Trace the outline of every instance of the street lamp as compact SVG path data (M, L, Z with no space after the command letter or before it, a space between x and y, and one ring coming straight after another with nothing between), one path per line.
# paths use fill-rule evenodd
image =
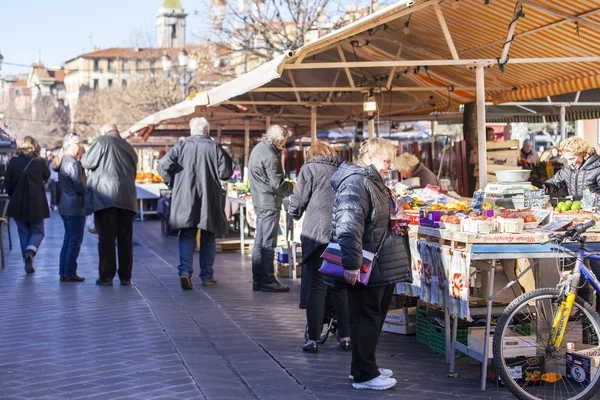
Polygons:
M162 58L162 67L166 77L172 79L182 87L182 101L184 101L187 95L187 87L191 81L196 76L195 72L198 67L197 61L193 59L190 60L186 50L182 49L178 55L178 64L174 74L171 72L173 68L173 64L171 59L166 52Z

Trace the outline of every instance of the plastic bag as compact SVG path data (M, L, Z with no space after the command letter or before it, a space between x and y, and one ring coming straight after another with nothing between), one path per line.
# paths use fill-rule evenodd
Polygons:
M93 234L97 234L96 228L95 227L94 216L93 214L86 216L86 228L89 233Z

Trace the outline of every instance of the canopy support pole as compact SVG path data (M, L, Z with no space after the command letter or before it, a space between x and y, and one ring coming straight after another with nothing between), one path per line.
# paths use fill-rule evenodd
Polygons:
M560 111L560 128L561 140L565 141L566 137L566 108L565 106L561 106Z
M477 99L477 114L478 118L477 122L478 140L478 154L479 176L479 189L484 190L487 183L487 160L486 153L487 155L486 144L486 117L485 94L485 83L484 66L476 66L476 73Z
M317 140L317 106L311 106L311 144L315 144Z
M221 138L222 128L223 127L219 126L217 128L217 143L221 144Z
M435 11L443 33L447 43L450 52L454 60L458 60L459 57L454 44L450 33L439 4L435 3L433 7Z
M245 126L244 149L244 181L248 181L248 166L250 151L249 144L250 146L250 121L249 119L245 119Z
M265 122L265 131L266 131L270 128L271 124L271 117L269 116L267 116Z
M499 63L503 64L506 62L513 37L514 33L517 23L517 19L522 9L522 1L518 0L515 6L515 9L513 17L513 21L510 26L508 32L506 41L503 47L502 55L501 55Z
M371 139L375 137L375 125L374 114L373 112L369 112L368 117L368 139Z

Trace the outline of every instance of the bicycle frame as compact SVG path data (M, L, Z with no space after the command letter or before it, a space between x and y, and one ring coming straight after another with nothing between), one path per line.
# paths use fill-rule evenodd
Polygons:
M585 239L583 239L579 251L575 267L573 272L567 279L568 291L566 295L566 299L561 302L559 311L555 317L552 326L552 331L549 343L549 348L555 350L559 349L562 343L566 328L569 316L577 295L577 290L579 286L581 275L589 282L597 293L600 293L600 282L593 272L585 265L584 260L586 259L600 261L600 255L594 255L588 254L585 245Z

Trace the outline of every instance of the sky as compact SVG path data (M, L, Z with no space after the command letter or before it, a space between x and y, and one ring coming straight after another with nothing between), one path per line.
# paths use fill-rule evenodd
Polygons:
M85 0L0 0L1 11L0 28L0 52L4 57L4 63L0 72L0 76L15 74L26 74L29 68L8 65L8 63L29 65L36 61L39 54L46 67L60 66L66 61L81 54L92 51L95 46L101 49L112 47L132 47L132 35L137 31L148 32L155 38L156 13L164 0L103 0L99 1ZM204 0L180 0L187 15L186 41L190 43L198 40L194 33L200 32L202 23L202 10L206 10ZM195 15L195 10L199 11L200 15Z

